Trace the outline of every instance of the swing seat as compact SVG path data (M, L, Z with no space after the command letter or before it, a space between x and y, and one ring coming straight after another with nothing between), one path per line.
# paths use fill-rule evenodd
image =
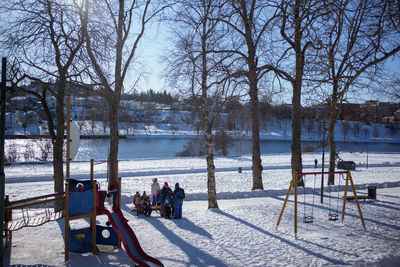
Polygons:
M338 214L336 213L329 213L328 216L329 221L337 221L338 219Z
M313 223L314 221L314 217L312 216L304 216L303 218L303 222L306 223Z

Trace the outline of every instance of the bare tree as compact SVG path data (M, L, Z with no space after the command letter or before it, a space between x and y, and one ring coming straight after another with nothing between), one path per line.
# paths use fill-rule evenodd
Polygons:
M232 62L236 63L232 65L232 75L236 76L245 77L248 88L248 96L250 97L252 141L252 153L253 189L263 189L262 174L263 169L260 154L260 140L259 133L260 129L259 116L259 91L260 87L267 92L267 88L263 88L264 83L262 81L269 69L265 68L266 62L260 55L262 46L268 46L264 42L264 36L275 15L272 9L272 15L268 7L269 7L265 1L249 0L230 0L226 6L225 15L222 20L232 32L231 41L222 43L222 45L228 45L224 52L232 53Z
M317 48L319 45L319 40L316 34L317 22L326 12L324 9L325 1L302 0L290 1L286 0L282 0L275 5L279 13L276 22L279 31L280 39L272 35L272 42L277 47L273 50L276 55L270 53L271 61L270 69L274 71L278 78L283 79L289 82L292 88L292 127L291 164L292 172L302 172L301 140L301 116L302 112L301 105L301 101L303 81L305 75L306 67L313 59L311 52L311 48Z
M65 123L64 112L64 99L68 81L79 73L75 68L74 63L83 43L83 39L80 33L80 24L75 22L79 20L75 6L68 1L56 1L48 0L24 1L17 0L4 2L1 12L10 12L8 24L4 24L1 33L5 41L1 44L12 54L11 67L13 75L11 81L13 86L37 97L42 104L46 116L53 149L54 192L64 192L63 179L63 151ZM54 96L57 102L56 109L56 115L54 118L49 109L47 101L47 96ZM39 86L35 88L26 87L28 83L33 81ZM56 210L64 209L62 201L56 203Z
M356 83L357 82L363 86L368 82L376 75L381 63L395 54L400 51L399 10L388 1L371 0L355 1L344 0L340 1L336 1L327 9L328 14L322 24L320 34L324 49L324 55L317 64L320 68L323 83L328 84L330 88L330 93L326 100L329 108L328 137L328 142L330 150L329 168L329 172L335 171L336 149L334 134L335 125L338 117L338 105L344 101L349 90L354 89L359 93L361 89ZM328 184L334 184L334 175L329 175Z
M123 0L117 1L109 0L95 1L85 0L85 5L80 14L82 25L82 30L85 40L86 51L92 67L95 76L91 75L91 71L86 74L98 84L99 94L107 101L109 113L110 131L110 147L108 159L110 164L111 183L117 183L116 171L118 151L118 128L119 118L118 114L121 96L124 89L124 83L131 68L137 58L138 46L143 36L148 25L163 9L160 1L153 4L151 0L127 1Z
M172 86L179 89L184 94L190 97L200 119L204 133L206 154L207 170L208 208L218 208L215 179L215 173L213 139L212 130L215 122L222 110L222 106L231 98L235 91L236 87L232 86L224 70L224 65L225 55L219 54L215 52L216 45L220 42L224 32L218 19L220 12L220 1L211 0L197 2L189 1L177 1L173 15L176 19L173 20L176 29L175 34L176 37L175 42L176 47L173 53L169 56L170 60L168 65L169 81Z

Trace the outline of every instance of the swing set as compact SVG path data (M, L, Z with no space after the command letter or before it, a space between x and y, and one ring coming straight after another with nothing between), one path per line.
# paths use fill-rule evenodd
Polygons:
M298 181L302 181L299 179L303 179L304 183L306 182L306 177L314 175L313 201L311 215L306 214L306 194L305 186L303 187L304 203L304 210L303 223L312 223L314 220L314 204L316 179L316 175L323 174L336 174L340 175L339 184L340 188L340 180L343 179L345 180L345 187L343 201L341 220L344 221L344 217L346 205L349 181L351 186L357 206L359 214L360 219L365 230L365 224L361 209L359 203L352 177L350 171L337 171L335 172L302 172L300 173L294 172L279 216L276 226L277 227L279 226L291 191L294 189L294 231L297 238L298 205ZM338 220L339 198L339 189L338 192L336 212L332 212L331 197L329 203L329 214L328 218L330 221L334 221ZM329 194L331 196L332 189L330 187ZM346 174L346 178L344 178L344 174Z

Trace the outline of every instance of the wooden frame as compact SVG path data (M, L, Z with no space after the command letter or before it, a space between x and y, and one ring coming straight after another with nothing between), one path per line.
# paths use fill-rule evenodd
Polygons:
M352 177L350 171L326 172L318 172L300 173L294 172L281 210L276 226L277 227L279 226L286 206L288 199L293 187L294 187L294 232L297 239L297 207L298 203L297 199L298 193L297 187L298 177L307 175L328 174L346 174L346 179L344 195L343 199L342 216L342 222L344 221L344 217L347 198L348 186L349 182L350 182L353 194L354 194L354 198L356 202L360 218L364 229L366 228L364 220L361 209L359 203Z
M54 202L61 199L64 199L64 193L55 193L29 198L13 201L9 201L9 196L7 195L5 199L5 226L4 228L6 239L5 247L8 247L12 239L12 231L20 229L26 226L38 226L50 221L51 221L63 218L62 213L52 214L47 214L46 212L46 217L40 218L31 218L37 220L34 224L30 224L30 219L26 222L27 221L22 221L19 223L14 224L12 220L13 216L12 215L13 210L18 209L22 209L49 203Z

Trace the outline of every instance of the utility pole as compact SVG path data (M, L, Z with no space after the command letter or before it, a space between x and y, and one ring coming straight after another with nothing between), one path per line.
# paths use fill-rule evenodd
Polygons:
M0 252L0 267L3 267L4 257L4 249L3 245L4 237L4 213L5 209L4 207L5 185L4 160L4 154L5 132L5 109L6 87L6 59L4 56L2 59L2 69L1 92L1 105L0 128L0 229L1 233Z

